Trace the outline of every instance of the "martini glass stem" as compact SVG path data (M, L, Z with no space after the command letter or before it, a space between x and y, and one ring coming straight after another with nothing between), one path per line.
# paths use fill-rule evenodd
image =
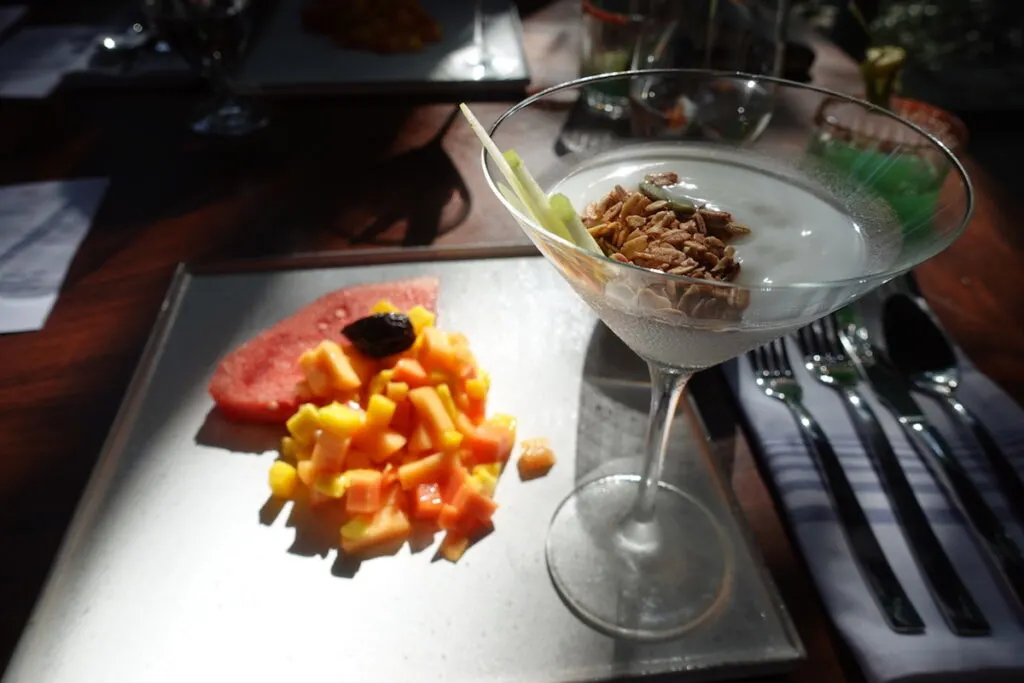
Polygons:
M643 524L653 519L660 480L662 474L672 422L680 398L686 385L692 374L681 370L649 361L649 369L652 387L650 411L642 476L639 492L631 513L631 522Z

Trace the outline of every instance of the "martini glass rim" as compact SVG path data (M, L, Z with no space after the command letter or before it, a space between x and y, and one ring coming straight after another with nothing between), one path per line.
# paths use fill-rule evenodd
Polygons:
M914 259L877 271L840 279L763 285L748 285L722 281L711 281L673 274L611 259L587 250L560 236L546 231L531 218L525 215L507 199L499 189L489 169L486 149L481 150L481 163L485 179L492 192L511 214L522 224L529 225L532 230L589 260L598 260L616 267L691 285L705 285L743 290L770 290L774 292L790 290L802 290L840 287L893 278L932 258L958 239L966 229L974 210L974 191L972 183L963 165L941 140L924 129L884 108L861 99L826 88L775 77L738 71L682 68L657 68L612 72L578 78L546 88L525 98L502 113L487 131L492 137L504 122L518 112L550 95L566 90L578 89L589 84L610 80L657 76L689 76L707 78L731 78L765 82L793 89L813 92L858 106L867 111L885 116L921 135L938 150L957 173L963 184L966 197L966 208L955 231L924 250Z

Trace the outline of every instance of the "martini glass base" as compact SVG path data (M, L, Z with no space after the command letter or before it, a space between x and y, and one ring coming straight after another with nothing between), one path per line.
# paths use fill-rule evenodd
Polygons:
M701 503L681 490L663 482L658 485L654 516L648 522L638 523L630 515L640 489L640 477L633 475L611 475L586 484L570 495L555 512L547 538L546 553L549 572L560 597L575 614L592 627L611 636L643 640L661 640L681 636L714 615L724 603L732 583L732 548L721 525Z

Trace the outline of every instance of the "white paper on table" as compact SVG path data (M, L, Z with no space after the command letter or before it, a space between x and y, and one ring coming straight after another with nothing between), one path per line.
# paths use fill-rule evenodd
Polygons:
M0 38L15 24L22 19L27 12L27 6L23 5L0 6Z
M72 259L89 228L109 182L106 178L46 182L0 187L0 333L30 331L42 328L57 298L62 283Z
M56 88L67 73L85 69L95 49L95 42L100 29L89 26L42 26L25 29L16 33L0 45L0 96L11 98L45 98Z

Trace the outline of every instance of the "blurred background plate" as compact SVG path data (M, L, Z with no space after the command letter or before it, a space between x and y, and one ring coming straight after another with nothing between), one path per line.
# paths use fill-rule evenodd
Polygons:
M508 0L482 0L485 22L485 42L493 57L491 68L474 67L466 63L464 57L473 46L474 1L470 0L423 0L422 5L442 27L442 39L416 52L387 55L365 51L340 48L327 37L306 32L301 25L302 8L310 0L279 0L261 19L248 54L240 67L235 80L238 92L307 95L312 94L389 93L428 94L437 101L466 99L514 99L523 96L529 79L518 9Z

